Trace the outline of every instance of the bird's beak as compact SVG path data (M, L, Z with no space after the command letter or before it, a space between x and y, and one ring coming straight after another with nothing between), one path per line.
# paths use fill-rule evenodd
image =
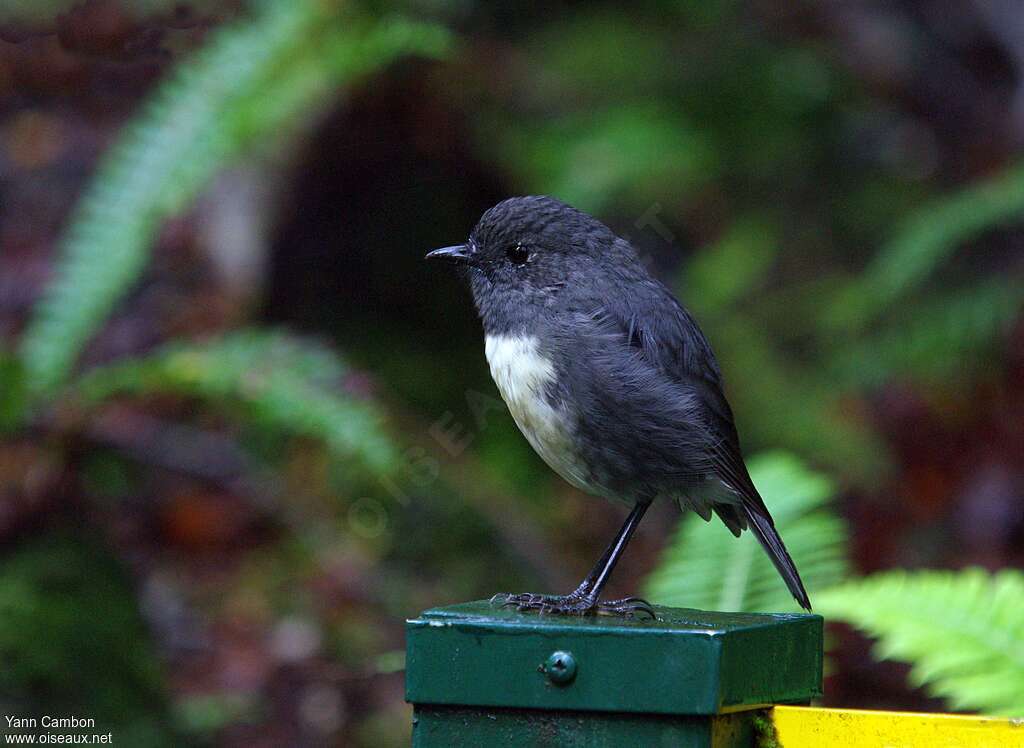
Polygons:
M465 244L461 244L433 250L426 255L424 259L440 259L461 264L468 263L472 256L469 246Z

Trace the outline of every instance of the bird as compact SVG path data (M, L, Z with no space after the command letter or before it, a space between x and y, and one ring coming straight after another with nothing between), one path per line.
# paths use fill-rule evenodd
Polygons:
M456 264L467 279L484 332L486 357L493 380L519 429L544 462L569 483L584 492L632 507L624 524L582 583L566 595L498 593L491 602L546 614L579 615L657 616L652 605L638 596L602 601L601 593L639 523L653 501L669 501L710 521L715 514L735 536L752 530L800 607L810 611L810 601L797 569L745 465L732 411L724 393L722 374L711 345L693 317L665 285L650 274L633 246L595 218L551 196L510 197L484 212L464 243L433 250L425 258Z

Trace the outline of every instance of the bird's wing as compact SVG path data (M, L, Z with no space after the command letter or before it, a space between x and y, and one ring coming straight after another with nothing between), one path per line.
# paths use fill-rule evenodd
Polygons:
M726 486L739 496L741 504L717 504L714 510L735 535L749 526L754 532L798 602L807 610L811 606L795 566L776 529L772 517L751 479L744 462L732 412L723 392L721 372L710 345L694 319L659 282L653 281L644 285L640 294L612 296L613 302L604 304L600 314L605 325L617 327L624 343L637 352L638 356L695 398L694 408L705 430L705 447L703 460Z

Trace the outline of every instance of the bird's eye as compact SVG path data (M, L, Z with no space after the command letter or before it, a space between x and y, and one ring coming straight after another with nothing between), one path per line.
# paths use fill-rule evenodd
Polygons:
M526 263L529 258L529 251L520 243L518 243L509 247L506 252L508 259L513 263L519 265Z

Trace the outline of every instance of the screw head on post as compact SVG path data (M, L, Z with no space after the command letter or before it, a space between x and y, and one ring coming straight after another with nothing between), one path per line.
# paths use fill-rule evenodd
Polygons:
M564 651L554 651L547 659L544 665L543 671L552 683L558 685L566 685L572 682L576 675L577 669L577 663L574 657L571 653Z

